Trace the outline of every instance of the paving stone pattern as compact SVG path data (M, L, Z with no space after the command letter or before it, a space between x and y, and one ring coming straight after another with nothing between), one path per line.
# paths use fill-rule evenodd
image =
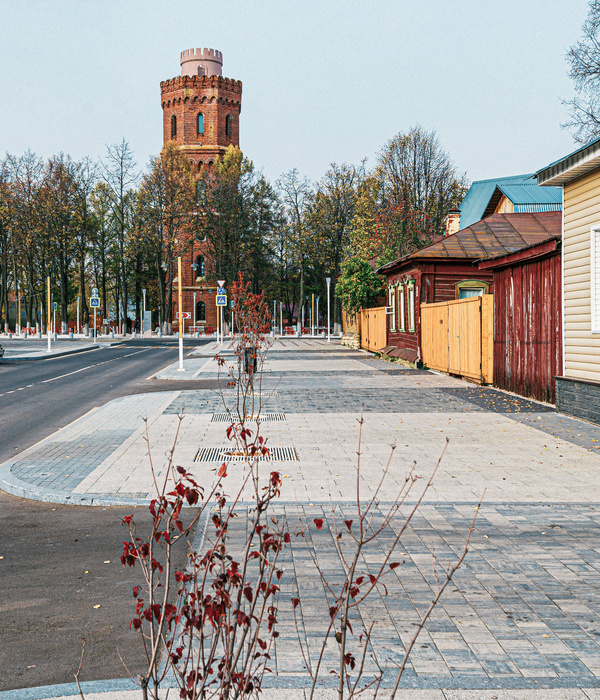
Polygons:
M597 506L557 505L486 504L479 512L468 556L419 637L402 681L402 687L514 688L600 686L600 556L597 545L600 534L600 514ZM432 561L435 553L438 576L458 558L474 514L473 504L422 505L401 539L392 560L403 564L384 578L387 594L381 585L350 617L355 635L350 649L358 656L363 649L357 637L375 620L373 652L365 667L367 674L386 668L383 687L390 687L395 679L394 669L415 631L419 617L427 608L437 587ZM328 623L329 602L308 548L312 551L329 584L339 583L342 566L334 541L345 518L357 519L355 508L348 504L335 504L336 531L330 507L288 505L274 510L276 517L285 520L291 532L304 531L307 537L294 537L285 558L285 574L281 582L282 590L293 591L280 597L278 632L274 662L278 676L306 685L306 665L298 649L298 633L315 664ZM375 573L405 520L398 516L386 530L363 551L359 573ZM232 549L241 546L245 533L243 517L231 526ZM336 643L328 644L324 658L323 677L336 665ZM373 521L374 528L382 521L386 507L382 502ZM289 598L297 594L301 601L295 616ZM321 532L311 523L319 517L326 521ZM346 534L341 538L348 553L352 548Z

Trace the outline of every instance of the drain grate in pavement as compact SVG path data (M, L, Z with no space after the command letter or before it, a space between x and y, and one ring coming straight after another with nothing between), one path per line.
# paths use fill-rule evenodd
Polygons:
M279 392L265 390L261 392L248 393L246 397L248 401L253 398L255 399L275 397L279 397ZM237 394L237 389L233 388L226 388L223 393L228 396Z
M203 447L199 449L194 460L196 462L245 461L245 457L241 454L235 454L231 447L221 446L223 447ZM280 446L270 448L270 456L259 456L259 461L264 462L268 461L283 462L298 461L298 455L295 447Z
M231 413L222 412L222 413L213 414L211 421L214 422L226 422L237 421L238 417ZM284 413L263 413L258 416L261 422L266 421L285 421L286 417ZM248 415L244 418L247 420L256 420L257 416Z

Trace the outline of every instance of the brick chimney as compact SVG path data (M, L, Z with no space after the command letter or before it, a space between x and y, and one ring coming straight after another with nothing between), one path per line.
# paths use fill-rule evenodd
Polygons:
M453 207L447 212L446 221L446 228L445 235L447 236L455 233L460 230L460 226L461 212L458 207Z

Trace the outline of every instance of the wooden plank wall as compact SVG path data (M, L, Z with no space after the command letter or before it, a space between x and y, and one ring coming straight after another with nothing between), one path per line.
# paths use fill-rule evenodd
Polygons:
M493 368L493 295L489 295L433 304L421 304L421 348L423 361L428 367L465 377L483 383L491 383Z
M561 293L561 257L558 253L552 256L496 270L494 284L494 384L500 388L525 396L551 403L555 402L555 376L561 374L562 362Z
M370 351L375 352L383 349L386 345L387 326L386 307L380 307L361 310L361 319L360 323L361 331L361 347Z

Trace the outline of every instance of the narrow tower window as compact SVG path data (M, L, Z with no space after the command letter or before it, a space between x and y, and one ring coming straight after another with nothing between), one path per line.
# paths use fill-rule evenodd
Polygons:
M203 114L199 113L197 117L197 134L199 135L203 135L204 131L203 126Z
M205 321L206 319L206 307L205 302L202 301L198 301L196 307L196 320L199 321Z
M175 139L177 135L177 120L176 115L172 115L171 120L171 139Z
M231 138L231 115L227 115L226 117L225 124L225 134L227 138Z
M204 256L200 255L201 256L197 256L196 260L197 270L196 272L199 277L203 277L205 274L205 260Z

